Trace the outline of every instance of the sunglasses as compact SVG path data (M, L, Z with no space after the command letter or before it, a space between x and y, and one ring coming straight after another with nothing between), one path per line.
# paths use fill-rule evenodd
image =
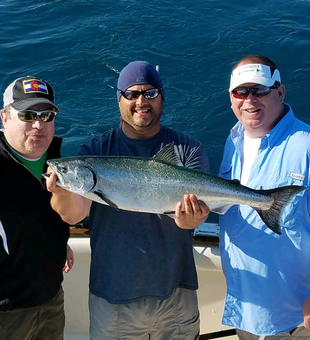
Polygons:
M54 120L57 114L58 113L52 110L37 111L33 110L24 110L22 111L18 111L17 114L20 121L32 123L38 119L39 118L44 123L50 122Z
M153 88L143 91L127 90L123 91L118 89L123 97L128 100L137 100L142 94L145 99L150 100L155 99L160 93L160 89L158 88Z
M237 88L231 91L234 98L241 99L246 99L250 93L255 97L263 97L271 93L272 89L277 89L280 85L280 83L276 82L275 83L275 84L269 87L268 86L260 87L243 87Z

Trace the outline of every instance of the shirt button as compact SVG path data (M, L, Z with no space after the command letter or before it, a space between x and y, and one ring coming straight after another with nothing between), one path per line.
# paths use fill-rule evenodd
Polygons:
M232 210L233 215L235 212L235 210Z
M231 241L233 244L235 241L235 239L232 238Z

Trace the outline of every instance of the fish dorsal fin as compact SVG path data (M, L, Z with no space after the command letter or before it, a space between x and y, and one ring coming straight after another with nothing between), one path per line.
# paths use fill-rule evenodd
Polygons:
M175 165L182 166L184 166L183 165L174 149L174 143L170 143L166 145L160 150L160 151L153 156L154 159L161 160Z

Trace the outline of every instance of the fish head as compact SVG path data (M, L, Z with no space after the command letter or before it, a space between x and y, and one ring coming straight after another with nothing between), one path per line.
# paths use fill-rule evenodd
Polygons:
M52 169L56 174L58 178L56 184L61 187L69 191L79 194L90 192L94 186L96 182L96 175L95 173L85 159L76 157L74 158L68 158L52 159L47 161L47 163Z

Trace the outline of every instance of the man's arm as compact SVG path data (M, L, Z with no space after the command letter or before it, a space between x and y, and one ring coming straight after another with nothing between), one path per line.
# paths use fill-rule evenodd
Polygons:
M57 176L49 167L48 172L51 175L46 180L46 184L47 190L53 194L51 200L51 205L54 210L60 215L63 220L69 224L75 224L79 222L85 218L89 213L92 201L81 196L70 192L65 190L61 188L56 185Z
M304 323L304 327L310 329L310 297L307 297L309 298L305 300L303 308Z

